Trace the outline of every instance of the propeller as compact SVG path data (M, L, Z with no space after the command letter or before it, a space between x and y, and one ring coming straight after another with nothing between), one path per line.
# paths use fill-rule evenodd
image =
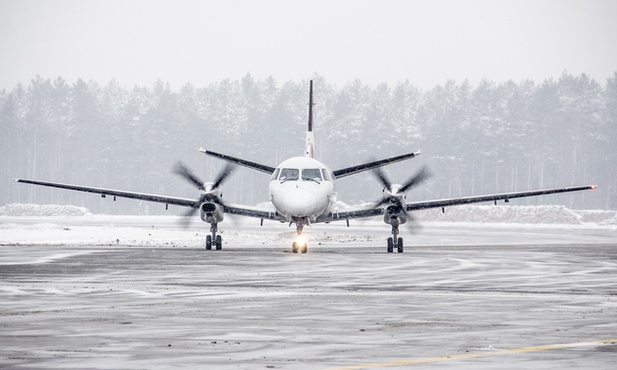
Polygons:
M407 191L417 186L428 179L431 176L429 171L426 167L422 167L418 172L401 185L393 185L383 171L379 168L374 169L373 173L388 192L387 196L384 196L380 201L376 203L375 208L379 207L386 203L398 206L400 210L404 211L407 215L407 217L410 221L415 222L414 218L410 213L406 211L403 201L403 197Z
M196 201L194 206L189 209L181 220L181 223L184 228L188 227L191 219L199 209L199 205L204 202L207 201L224 205L219 191L219 188L228 177L234 171L234 166L230 163L219 173L214 182L205 183L198 177L182 162L178 162L171 171L178 175L198 188L202 193Z

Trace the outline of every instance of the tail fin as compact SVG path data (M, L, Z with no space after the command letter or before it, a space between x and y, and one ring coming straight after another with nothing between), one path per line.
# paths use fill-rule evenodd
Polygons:
M313 80L310 81L309 98L308 125L307 134L306 132L305 157L315 158L315 143L313 129Z

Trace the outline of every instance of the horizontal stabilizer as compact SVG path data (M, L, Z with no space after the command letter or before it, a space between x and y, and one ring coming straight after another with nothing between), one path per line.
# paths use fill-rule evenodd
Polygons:
M273 167L246 160L214 152L210 151L200 148L199 151L207 155L215 157L232 163L253 169L264 173L271 174L274 172L275 168Z
M371 162L358 165L334 171L333 172L336 178L341 178L347 176L353 175L358 173L370 170L380 167L392 164L409 159L413 158L421 154L421 151L415 152L402 155Z

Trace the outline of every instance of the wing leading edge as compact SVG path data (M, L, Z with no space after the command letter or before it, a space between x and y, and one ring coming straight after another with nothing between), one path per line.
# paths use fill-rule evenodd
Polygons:
M109 196L143 200L180 206L193 207L199 206L198 201L195 199L182 198L135 192L130 192L126 191L76 185L45 181L25 179L15 179L16 182L24 183L62 189L86 192L99 194L104 197Z
M458 198L454 198L414 202L406 204L406 210L411 211L424 209L439 208L459 205L502 200L508 201L512 199L545 195L571 192L587 190L595 190L598 186L592 185L581 186L530 191L503 193L488 195L473 196ZM371 217L384 214L384 208L370 205L361 207L351 207L341 212L335 212L330 215L330 220L340 220Z
M16 182L24 183L48 187L84 192L99 194L103 197L109 196L118 197L141 200L172 205L196 208L200 206L200 199L193 199L168 196L126 191L103 188L76 185L61 183L17 178ZM251 217L275 220L283 220L282 216L278 214L274 208L258 207L254 207L241 205L223 204L225 214L226 213Z
M410 211L422 209L437 208L449 206L459 205L502 200L508 201L512 199L562 193L596 189L596 185L586 185L584 186L569 187L561 188L547 189L531 191L518 192L502 193L489 195L473 196L458 198L454 198L438 200L425 201L408 203L406 206L407 211Z

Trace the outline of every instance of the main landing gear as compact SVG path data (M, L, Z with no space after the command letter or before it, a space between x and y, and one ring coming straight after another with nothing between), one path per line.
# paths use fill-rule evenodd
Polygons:
M387 241L387 251L388 253L392 253L395 247L397 248L397 252L402 254L404 249L403 244L403 238L399 237L398 238L399 231L398 224L392 224L392 232L393 236L388 238Z
M210 232L211 230L211 235L206 236L206 250L212 250L213 245L217 251L222 249L222 237L219 235L217 235L218 228L217 227L217 223L213 223L212 222Z

